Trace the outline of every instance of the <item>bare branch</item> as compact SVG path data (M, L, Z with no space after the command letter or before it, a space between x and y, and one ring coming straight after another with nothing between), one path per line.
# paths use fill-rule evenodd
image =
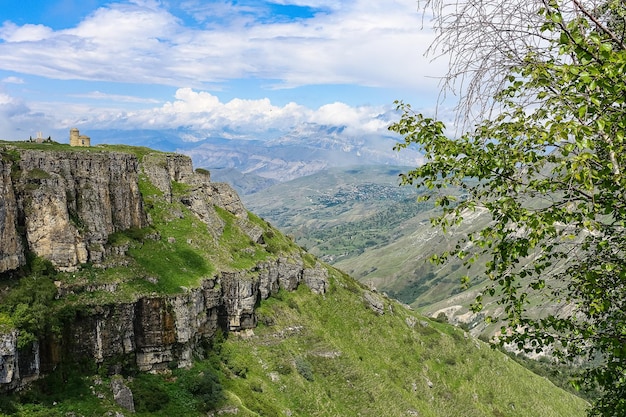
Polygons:
M602 21L600 9L606 2L602 0L565 0L554 2L538 0L418 0L424 16L430 16L432 28L437 35L426 53L436 59L447 57L449 66L447 74L442 76L440 100L457 95L456 112L457 127L461 131L478 120L489 117L495 110L493 97L506 86L511 69L524 67L556 58L551 43L554 32L545 32L541 29L548 21L539 11L549 8L560 13L564 20L560 25L563 32L568 33L568 22L584 18L604 32L619 46L624 47L622 40Z

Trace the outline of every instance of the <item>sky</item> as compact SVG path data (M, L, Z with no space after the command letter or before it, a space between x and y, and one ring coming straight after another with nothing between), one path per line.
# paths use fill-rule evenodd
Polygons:
M43 131L44 137L77 127L87 134L90 129L191 129L207 135L228 135L241 138L270 138L306 124L346 126L354 132L381 133L397 115L392 111L396 98L412 104L415 109L433 109L437 103L438 78L445 73L445 63L423 56L433 37L416 0L115 0L0 0L0 140L24 139Z

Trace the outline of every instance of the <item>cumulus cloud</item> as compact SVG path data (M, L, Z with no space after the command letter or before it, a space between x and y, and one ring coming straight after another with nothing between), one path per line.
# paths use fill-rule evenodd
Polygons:
M341 102L337 102L314 109L292 102L280 106L274 104L267 98L253 100L236 98L223 103L218 97L208 92L186 88L181 88L176 91L174 98L159 106L139 110L129 111L120 106L96 107L83 104L59 103L38 103L33 111L45 112L49 118L55 120L54 126L60 131L69 126L84 126L90 129L184 129L198 132L197 138L213 135L220 136L256 139L267 139L276 138L293 131L311 125L334 127L341 127L344 134L351 135L385 134L387 125L397 116L390 108L370 106L353 107Z
M131 3L111 3L94 11L74 28L57 30L40 25L18 25L6 21L0 28L0 55L4 57L0 64L1 69L61 79L80 79L162 84L174 86L189 85L198 87L235 78L253 77L279 80L278 86L285 87L329 83L346 83L370 86L420 88L429 81L423 76L439 72L425 64L422 54L430 35L419 30L422 23L413 0L335 2L307 0L282 1L273 3L322 8L327 11L305 19L289 21L267 21L250 19L240 10L237 19L231 15L233 6L231 2L212 2L209 7L198 0L183 3L202 25L190 26L164 6L168 2L138 1Z
M329 104L314 109L295 102L278 105L267 99L236 98L225 102L211 93L230 80L253 78L273 83L272 88L286 88L321 84L397 88L417 94L437 91L437 81L426 77L445 72L426 63L422 54L432 35L420 30L423 22L413 0L368 1L302 0L244 1L239 2L188 0L177 2L150 0L114 1L95 10L73 27L58 30L42 25L21 25L8 21L0 24L0 70L58 80L79 80L117 82L116 94L108 93L98 84L82 92L78 88L70 94L28 103L14 101L1 104L5 129L31 123L36 113L60 130L75 125L93 128L150 129L189 128L204 132L226 132L234 136L249 137L277 135L308 124L341 127L349 134L384 132L394 114L390 108L371 106L350 106L337 97ZM177 88L175 97L158 100L133 96L118 87L126 84L161 85ZM269 6L274 5L307 7L302 18L288 20L268 17L260 8ZM1 81L6 85L22 83L21 77L7 77Z
M0 26L0 38L6 42L16 43L41 41L53 36L53 32L51 28L41 25L26 24L22 26L18 26L11 22L5 22L1 28Z
M174 101L169 101L160 107L128 113L126 118L130 123L148 128L175 128L183 126L198 130L216 133L227 131L244 136L255 137L266 133L283 134L300 125L313 123L314 124L347 127L355 131L374 133L379 132L384 122L372 123L372 117L382 114L383 110L370 107L352 107L340 102L323 106L318 109L311 109L293 102L280 106L275 105L267 98L253 100L233 99L227 102L221 102L218 97L204 91L196 91L190 88L182 88L177 90Z

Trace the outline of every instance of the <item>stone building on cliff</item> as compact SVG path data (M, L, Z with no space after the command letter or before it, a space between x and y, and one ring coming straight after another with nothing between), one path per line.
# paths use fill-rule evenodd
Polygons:
M84 135L80 135L79 132L80 131L76 128L72 128L71 130L70 128L70 146L74 146L89 147L90 145L90 137Z

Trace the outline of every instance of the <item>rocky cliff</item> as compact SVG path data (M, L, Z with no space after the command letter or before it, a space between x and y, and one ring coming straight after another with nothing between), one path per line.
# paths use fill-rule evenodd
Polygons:
M264 239L269 233L263 224L252 222L238 196L227 184L211 183L208 171L194 172L190 158L181 155L157 153L139 154L98 149L72 150L23 149L18 146L1 146L0 175L2 198L0 202L0 274L16 286L19 268L27 264L29 256L45 259L66 275L54 278L57 291L54 311L64 310L61 330L38 335L38 340L26 346L20 345L20 328L0 327L0 389L13 389L48 372L64 361L86 361L116 373L129 365L143 371L155 371L174 366L189 366L194 356L203 354L203 345L220 329L226 332L254 328L256 324L255 306L281 289L292 290L304 283L317 293L324 293L328 286L328 270L297 251L268 251ZM159 281L156 277L134 277L131 283L121 280L98 283L98 277L110 269L126 265L133 265L132 249L141 250L144 241L115 245L111 238L114 234L130 230L149 229L148 239L164 248L164 256L178 244L177 238L162 235L152 218L150 208L155 206L172 218L183 218L188 213L206 227L207 240L219 245L227 228L230 235L235 227L248 241L248 247L241 249L242 256L261 253L262 257L244 267L216 263L191 286L168 292L137 290L129 294L128 288L143 288ZM185 242L186 257L195 262L205 263L203 256L189 250L197 244L189 237ZM74 282L86 264L90 265L88 280L82 284ZM217 213L220 209L228 213L229 218ZM137 274L138 268L129 270L130 275Z
M87 262L101 262L105 254L104 245L112 232L148 225L138 186L139 165L137 158L132 155L118 152L68 152L33 150L18 150L14 148L1 161L3 199L0 203L0 228L3 238L0 242L0 272L11 270L24 263L26 250L47 259L60 269L68 269Z

